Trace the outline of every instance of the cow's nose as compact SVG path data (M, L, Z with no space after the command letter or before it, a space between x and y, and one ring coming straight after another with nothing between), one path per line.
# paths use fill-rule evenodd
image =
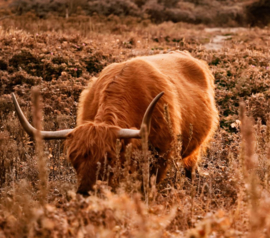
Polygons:
M89 194L89 191L83 190L77 190L77 194L79 194L85 197L91 196Z

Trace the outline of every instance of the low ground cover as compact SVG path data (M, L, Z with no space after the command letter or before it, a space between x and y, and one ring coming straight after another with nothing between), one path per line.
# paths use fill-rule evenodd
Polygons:
M221 237L270 237L269 198L270 180L269 133L270 81L269 28L253 28L232 30L228 29L205 30L205 26L166 22L156 25L130 17L122 19L118 17L86 17L39 19L34 15L30 14L9 19L2 19L0 31L0 182L0 235L4 237L127 237ZM80 93L87 85L90 79L95 76L108 64L123 61L135 56L165 53L174 50L187 50L195 57L205 60L209 65L215 77L217 105L220 113L220 126L206 153L202 157L200 164L201 172L192 182L183 177L183 173L172 166L164 182L156 186L153 177L147 200L140 190L140 181L135 180L132 176L127 179L120 176L123 182L115 193L103 182L98 182L95 192L87 199L76 194L76 176L72 167L66 158L62 141L43 142L43 152L47 164L44 177L47 182L47 187L41 189L39 185L40 180L39 157L36 152L37 145L23 131L14 112L10 93L15 92L28 118L32 121L31 87L38 86L43 100L43 122L45 130L54 130L75 127L77 104ZM207 45L218 35L226 36L219 50L208 50ZM141 154L137 153L134 158L141 159Z

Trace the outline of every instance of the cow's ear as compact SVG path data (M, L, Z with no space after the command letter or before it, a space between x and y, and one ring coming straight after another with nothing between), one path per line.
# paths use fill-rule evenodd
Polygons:
M66 139L72 139L74 136L72 132L72 130L69 134L68 132Z

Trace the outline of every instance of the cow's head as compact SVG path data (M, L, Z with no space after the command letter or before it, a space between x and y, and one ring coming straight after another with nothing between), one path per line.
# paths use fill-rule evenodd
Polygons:
M116 157L115 147L117 138L122 139L141 138L143 128L146 128L147 134L150 132L151 120L152 114L156 104L165 92L162 92L157 95L149 105L145 113L142 121L140 130L121 128L116 125L108 125L104 123L97 123L90 121L78 126L74 129L69 129L57 131L39 131L44 140L59 139L67 139L66 143L68 150L68 155L77 173L79 182L78 193L87 194L89 190L92 190L97 177L98 164L103 164L105 158L107 158L107 163L110 165L114 165L114 160ZM12 94L12 97L18 117L25 131L32 137L34 137L36 130L26 119L18 103L14 94Z

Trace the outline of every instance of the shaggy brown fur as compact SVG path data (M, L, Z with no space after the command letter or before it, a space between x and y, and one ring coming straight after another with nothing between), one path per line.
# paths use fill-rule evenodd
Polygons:
M210 139L218 123L218 114L214 99L214 79L206 63L193 57L187 52L176 51L168 54L164 54L134 58L126 62L112 64L104 69L99 76L81 95L78 112L77 126L67 139L68 155L78 174L79 180L79 187L78 192L85 193L93 188L96 178L97 162L103 163L105 154L111 159L110 165L114 165L115 149L115 144L117 137L117 133L120 128L139 128L146 109L155 96L164 90L164 95L157 104L153 113L149 141L154 148L161 154L166 154L165 158L159 158L158 182L164 178L169 158L172 154L170 150L177 135L182 135L182 150L181 154L186 171L191 171L196 165L201 149ZM172 128L172 134L164 117L164 104L168 104ZM121 141L125 144L131 141L137 149L140 145L139 139ZM125 158L121 158L122 163Z

